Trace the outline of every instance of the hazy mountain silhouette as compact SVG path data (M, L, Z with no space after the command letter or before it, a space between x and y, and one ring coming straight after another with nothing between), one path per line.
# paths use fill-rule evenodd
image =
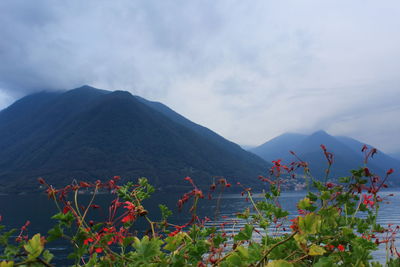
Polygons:
M37 187L36 178L40 176L58 185L69 183L73 179L103 179L115 175L135 179L142 176L148 177L151 182L157 186L176 189L183 185L182 178L190 175L200 184L209 184L213 176L224 176L233 182L240 180L255 181L257 176L266 172L268 164L257 156L244 150L234 143L230 142L206 128L191 122L160 103L148 101L123 91L114 92L96 89L88 86L83 87L65 92L42 92L22 98L9 107L0 112L0 187L4 190L30 190Z
M400 152L396 152L398 153L392 153L388 155L395 159L400 160Z
M329 152L334 153L334 163L331 169L331 176L344 176L349 175L349 170L358 168L364 165L361 150L364 144L352 138L340 136L336 138L321 130L309 135L305 135L290 133L283 134L255 148L250 150L264 159L269 162L278 159L283 159L286 164L296 159L288 151L293 151L303 160L309 162L310 167L313 175L320 179L324 179L327 166L327 162L320 146L322 144L326 146ZM373 170L380 175L384 175L389 168L400 169L400 161L389 156L378 150L374 158L369 160L368 166ZM399 176L397 174L392 176Z
M294 150L294 148L304 140L308 136L294 133L285 133L280 135L261 145L256 147L248 150L258 155L264 159L270 162L279 158L284 159L291 157L290 150Z

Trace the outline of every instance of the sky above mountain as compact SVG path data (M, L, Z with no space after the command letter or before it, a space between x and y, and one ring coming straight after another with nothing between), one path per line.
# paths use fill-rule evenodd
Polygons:
M400 2L396 0L380 1L367 0L239 1L182 1L131 0L109 1L94 0L88 1L36 1L2 0L0 6L0 109L6 107L16 99L30 93L43 90L71 89L86 84L110 90L126 90L152 100L161 101L191 120L208 127L235 142L248 145L257 145L284 132L296 132L309 133L319 129L324 129L335 135L347 135L376 146L388 152L400 151L400 122L400 77L398 73L400 66L400 36L398 32L400 25Z

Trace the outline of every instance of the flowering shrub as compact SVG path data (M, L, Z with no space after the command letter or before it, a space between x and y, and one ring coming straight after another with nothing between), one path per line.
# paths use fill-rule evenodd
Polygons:
M363 147L365 167L351 171L351 176L329 180L330 169L335 157L324 146L320 146L329 164L324 179L317 180L312 177L307 163L303 161L292 151L297 160L286 166L281 164L281 160L274 161L268 177L259 177L262 182L269 184L269 191L263 193L264 198L260 201L255 201L252 189L240 184L242 194L250 204L249 208L237 214L237 219L228 220L217 227L210 225L208 217L200 218L196 212L199 202L204 198L204 194L189 177L184 178L193 188L179 199L177 205L180 210L185 205L190 205L188 221L182 225L171 224L168 219L172 213L165 205L160 205L161 220L153 220L144 206L143 201L151 196L155 191L145 178L141 178L135 183L130 182L120 186L118 175L107 182L97 181L93 183L84 182L74 183L58 190L39 178L40 183L45 186L48 197L54 201L59 211L52 218L57 222L45 238L38 233L29 239L26 233L29 222L25 224L15 239L15 230L1 233L0 238L1 260L0 267L13 266L52 266L53 255L45 249L46 243L59 239L65 239L71 244L73 252L68 257L74 261L74 266L261 266L275 267L306 266L328 267L333 266L383 266L372 259L371 253L383 244L387 251L386 266L400 266L399 254L394 245L395 237L400 227L391 225L386 229L377 223L378 210L384 199L380 194L381 189L387 187L386 182L393 170L389 169L383 179L375 175L366 166L368 159L375 154L376 150ZM306 196L297 203L298 215L291 215L283 209L280 203L281 186L284 181L283 177L293 177L300 169L304 170L309 190ZM109 204L107 217L102 221L89 218L90 210L100 208L95 202L97 194L103 190L109 190L115 197ZM207 198L219 197L223 191L232 186L223 177L211 184ZM134 223L140 219L148 222L148 231L142 235L135 232ZM85 190L91 192L91 198L88 205L83 205L78 201L79 192ZM236 225L238 219L245 222L244 227L236 231L225 231L226 224ZM219 199L215 216L219 216Z

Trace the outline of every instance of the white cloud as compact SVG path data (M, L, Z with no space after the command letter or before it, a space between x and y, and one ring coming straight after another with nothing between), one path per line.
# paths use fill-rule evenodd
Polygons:
M400 5L398 1L375 1L371 0L335 1L304 0L300 1L212 1L190 2L181 0L171 1L74 1L54 2L45 0L32 2L7 0L0 3L0 77L0 108L11 102L4 94L11 95L15 98L27 93L48 88L52 89L71 88L86 84L108 89L124 89L148 98L163 102L187 117L216 131L229 139L239 143L256 145L286 131L308 132L324 128L335 134L346 134L363 139L387 150L400 150L395 137L400 130L400 124L395 122L400 113L396 100L400 95L398 71L400 67L400 38L398 34Z

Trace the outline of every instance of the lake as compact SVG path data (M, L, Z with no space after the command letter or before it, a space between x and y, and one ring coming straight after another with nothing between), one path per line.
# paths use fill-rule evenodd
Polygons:
M39 233L46 235L47 230L54 225L54 221L49 218L58 211L53 202L46 197L48 196L41 194L29 194L25 195L0 195L0 213L3 217L1 224L6 225L7 229L12 228L19 228L28 220L32 221L29 227L29 234ZM149 212L151 218L156 219L159 215L158 204L166 204L174 213L170 221L177 224L185 224L188 220L188 214L185 212L178 212L176 204L180 194L162 192L154 195L151 199L146 201L144 206ZM400 191L384 191L383 195L395 194L389 198L390 203L381 205L380 215L378 222L386 227L389 223L400 224ZM228 218L235 218L236 212L241 212L251 205L239 194L224 194L221 199L219 217L224 216ZM292 214L296 214L297 210L296 205L297 201L305 196L306 192L283 192L280 202L284 208ZM64 260L69 253L64 242L54 242L46 245L56 256L55 263L58 266L62 266L68 263ZM198 213L200 217L207 216L214 220L217 203L216 199L210 200L205 199L199 202ZM105 194L97 196L96 204L105 206L111 199L110 195ZM375 257L380 260L384 259L385 255L384 244L381 250L375 253ZM138 221L136 228L140 231L144 231L147 226L144 222ZM98 210L94 216L98 218L103 217L108 212L105 210ZM90 195L79 195L79 199L84 203L88 202ZM241 222L239 222L235 229L240 229ZM214 221L218 223L225 221L226 219ZM400 247L400 241L396 242ZM255 198L262 197L256 195Z

